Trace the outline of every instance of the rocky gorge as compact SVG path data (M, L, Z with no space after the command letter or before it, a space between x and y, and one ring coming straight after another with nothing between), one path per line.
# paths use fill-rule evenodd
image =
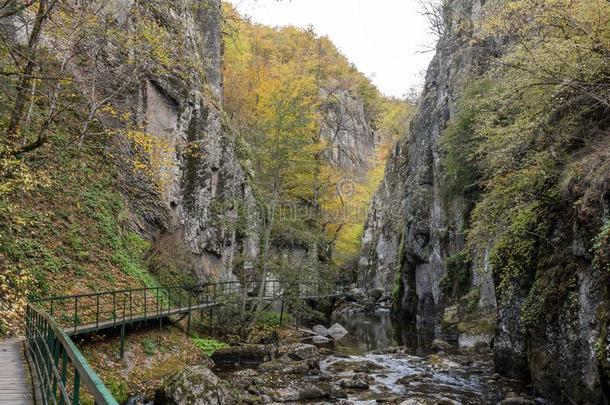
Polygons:
M547 210L527 225L523 220L528 210L517 205L518 198L503 190L508 199L505 203L494 195L489 182L477 189L477 161L477 140L455 146L450 137L462 131L463 136L481 137L481 129L469 121L493 106L483 106L481 110L468 110L469 92L476 80L502 81L496 62L533 36L532 31L519 38L514 31L485 33L485 25L501 7L501 3L481 0L451 0L443 4L438 13L441 29L435 57L428 69L417 116L389 159L383 182L374 198L364 231L357 295L377 289L376 297L391 295L394 314L438 334L455 334L461 348L481 346L493 349L496 370L506 376L532 382L535 391L553 403L608 403L610 396L608 367L609 359L608 286L608 276L594 262L596 234L606 220L607 189L599 192L597 201L582 201L584 188L576 192L567 179L572 168L582 164L576 158L560 164L558 177L567 183L547 186L552 190L560 190L556 201L527 200ZM495 209L486 204L495 205L499 211L512 212L505 228L496 227L499 216L485 217ZM486 225L495 230L480 240L472 236ZM492 178L491 184L500 184L512 174L502 171L504 177ZM585 136L595 136L597 129L583 125ZM528 2L523 13L534 13L536 6ZM374 307L375 296L367 295L368 307ZM542 236L531 238L534 223ZM582 215L582 204L588 204L587 215ZM608 128L608 120L602 120L599 127ZM578 155L578 147L565 152ZM476 95L480 99L487 96L484 92ZM559 114L549 120L560 120ZM566 5L557 5L564 12Z
M198 334L230 340L233 346L216 350L208 362L186 365L158 388L154 404L311 402L428 404L608 404L610 400L610 120L610 31L610 6L605 0L445 0L422 2L438 39L418 101L387 98L327 38L296 27L273 28L251 22L221 0L111 0L99 2L0 1L0 129L4 135L0 143L0 335L21 335L26 301L42 297L189 284L188 295L207 282L234 281L250 288L214 316L200 314ZM299 282L342 294L323 310L297 294L279 302L265 303L265 284L273 278L278 291ZM287 337L261 342L250 336L260 326L282 324L286 310L296 317L296 330ZM193 336L169 335L177 348L197 349ZM143 358L158 348L148 335L136 352ZM369 204L365 223L344 212ZM115 395L128 393L127 382L112 380ZM119 365L104 352L97 366ZM384 147L390 153L378 189L376 172L383 172ZM297 329L303 318L312 330ZM330 311L334 321L319 324Z
M494 372L490 353L485 351L457 352L453 346L439 339L431 341L392 323L389 314L379 316L365 315L357 316L358 321L339 316L337 320L347 321L348 329L323 343L310 344L314 330L304 330L294 333L284 341L269 345L251 344L216 350L207 364L189 367L169 379L157 392L154 403L162 405L247 403L252 404L277 403L314 403L365 404L383 403L408 405L437 404L499 403L506 405L544 403L541 399L532 398L518 381L505 379ZM367 339L366 334L375 332L375 339ZM327 330L339 329L339 323ZM322 324L312 329L322 330Z

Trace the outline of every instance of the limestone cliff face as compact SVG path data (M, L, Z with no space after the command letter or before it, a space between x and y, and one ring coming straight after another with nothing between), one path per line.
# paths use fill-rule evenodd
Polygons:
M322 106L323 110L321 126L321 136L330 145L327 157L335 166L361 174L365 173L368 166L368 162L378 142L376 133L372 128L366 115L363 101L344 90L330 92L322 90L323 95L328 101Z
M220 30L221 16L221 0L182 1L161 5L153 3L122 4L123 13L138 12L160 21L163 26L179 30L185 49L196 66L187 73L178 74L171 71L160 74L153 68L143 77L139 86L129 95L128 102L136 114L138 124L161 145L152 152L157 162L156 175L160 177L159 185L154 186L140 173L124 168L123 181L133 223L139 232L192 269L201 280L210 277L229 279L234 277L230 270L235 256L242 253L251 257L256 256L258 245L255 239L239 238L228 224L237 214L236 200L246 204L252 203L252 196L243 171L233 149L232 138L223 116L221 63L222 41ZM122 157L134 154L129 145L122 144Z
M470 44L473 22L479 19L481 0L450 1L446 9L446 31L439 41L436 54L428 69L418 114L412 122L408 133L399 143L389 160L385 178L375 198L365 228L360 266L363 270L360 282L365 287L383 287L394 290L396 306L406 318L415 319L422 325L439 326L442 313L440 282L445 274L445 258L462 249L464 241L461 232L463 228L464 204L459 201L444 201L442 190L443 174L441 164L442 151L439 143L441 134L455 110L461 84L471 72L479 70L485 54Z
M555 403L608 403L610 396L610 359L605 348L610 347L608 277L593 266L591 253L592 241L607 217L608 198L606 193L600 205L586 210L586 216L577 211L582 190L555 204L546 220L549 224L548 243L534 243L532 265L516 276L512 276L508 294L499 274L490 261L490 253L496 248L503 231L481 246L470 246L468 250L470 278L465 295L456 303L444 296L442 280L448 273L448 259L463 251L470 207L459 197L450 197L444 193L443 150L440 136L456 112L461 93L468 81L485 73L496 56L489 49L502 53L502 46L478 43L473 34L485 0L454 0L448 2L445 11L445 31L439 41L435 56L428 69L418 114L390 157L383 182L373 200L365 228L360 265L359 284L368 290L379 288L393 291L395 312L421 326L432 327L438 332L453 328L459 333L459 345L465 347L481 344L493 347L497 369L502 374L531 381L535 391ZM538 303L542 315L534 324L524 325L524 308L532 309L532 302ZM541 302L542 293L551 298Z

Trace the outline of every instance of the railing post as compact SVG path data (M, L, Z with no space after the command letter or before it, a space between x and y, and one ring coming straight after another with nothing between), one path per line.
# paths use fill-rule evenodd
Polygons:
M147 287L144 291L144 320L146 320L147 314Z
M120 358L122 359L124 358L125 336L125 332L126 310L126 301L127 297L125 296L124 295L123 304L122 325L121 325L120 346ZM130 302L131 300L131 295L130 297Z
M133 321L133 314L132 297L132 290L130 290L129 293L130 316L130 321Z
M114 291L112 292L113 302L113 326L116 326L116 292Z
M283 323L284 303L284 297L282 297L281 306L280 316L280 320L279 321L281 327Z
M58 365L59 357L59 349L60 345L58 340L53 336L52 340L53 344L53 350L52 348L53 356L53 364L55 367ZM53 382L52 393L55 399L56 396L58 381L57 377L55 373L53 373ZM60 393L61 395L61 391L60 389Z
M213 306L216 305L217 297L216 287L216 283L212 284L212 293L213 295L211 304L210 302L209 311L209 322L211 328L213 324Z
M75 297L74 312L74 333L76 333L77 329L78 304L78 296Z
M99 330L99 314L100 300L100 296L98 293L96 296L96 330Z
M121 325L120 344L120 358L122 359L124 358L125 340L125 324L124 321L122 325Z
M187 335L191 336L190 335L191 325L191 297L189 294L188 299L188 311L187 330Z
M61 377L61 381L62 387L66 387L67 373L67 367L68 359L67 352L64 348L62 351L62 358ZM63 393L60 392L60 405L65 405L65 402L67 398L64 397Z
M80 375L77 369L75 367L74 374L73 397L73 405L79 405L80 399Z

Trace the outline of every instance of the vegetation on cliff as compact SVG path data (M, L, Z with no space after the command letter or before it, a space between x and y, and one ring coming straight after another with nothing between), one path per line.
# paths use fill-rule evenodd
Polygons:
M317 36L313 31L289 27L277 29L250 23L225 4L225 62L224 66L225 110L231 124L246 146L241 160L252 172L259 204L269 213L264 219L262 233L268 241L262 243L260 261L274 263L272 271L279 272L285 264L285 251L305 251L307 256L292 263L307 270L336 271L335 265L343 265L353 261L358 253L364 215L373 192L381 180L388 151L406 126L413 107L406 102L383 97L367 78L361 73L339 52L328 38ZM351 145L363 144L362 149L342 143L339 138L344 131L351 140ZM346 159L348 164L339 164Z

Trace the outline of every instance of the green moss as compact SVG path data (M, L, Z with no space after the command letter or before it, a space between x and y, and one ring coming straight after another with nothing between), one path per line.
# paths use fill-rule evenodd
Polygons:
M610 221L607 221L596 236L593 241L593 245L592 252L594 256L593 265L600 270L610 273Z
M441 281L440 286L441 290L445 296L455 299L462 297L468 290L471 284L472 270L471 272L472 263L469 252L465 250L447 258L446 263L447 272L445 276Z
M480 172L475 152L479 142L476 131L476 117L485 106L484 100L480 97L492 86L488 80L481 80L480 82L476 82L467 88L460 100L457 114L449 123L442 135L441 142L446 152L443 162L445 170L445 178L443 190L449 200L460 195L475 200L478 193Z
M112 377L106 379L105 384L108 388L112 394L115 399L120 403L125 403L128 399L129 395L127 381L117 379Z
M495 333L496 321L495 317L492 315L488 315L479 319L460 322L458 325L458 331L459 333L475 335L492 335Z
M521 318L522 328L526 329L535 327L542 322L546 322L548 320L549 310L547 303L557 287L554 282L545 277L541 277L536 280L532 286L527 297L521 307Z
M519 212L508 229L498 240L491 251L489 260L494 272L496 292L500 301L509 300L515 284L535 273L537 265L537 257L540 239L546 235L548 214L539 204L533 204L525 210Z
M215 351L220 349L230 347L227 343L217 340L213 339L207 339L193 338L194 344L209 356L211 356Z

